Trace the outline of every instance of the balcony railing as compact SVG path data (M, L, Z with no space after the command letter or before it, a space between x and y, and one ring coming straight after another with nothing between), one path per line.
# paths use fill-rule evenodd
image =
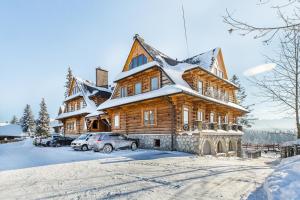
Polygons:
M219 124L216 122L211 123L200 121L195 121L193 126L192 129L191 127L192 131L199 130L197 131L207 130L211 130L218 131L216 130L231 131L229 130L236 131L243 131L242 125L234 124L228 125L230 124L226 123Z
M204 91L204 95L220 100L225 102L229 102L229 95L227 93L221 92L217 90L213 90L212 88L207 88L205 92Z

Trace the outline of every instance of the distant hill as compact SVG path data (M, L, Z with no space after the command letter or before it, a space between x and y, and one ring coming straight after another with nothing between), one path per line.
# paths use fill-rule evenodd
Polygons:
M254 124L250 129L259 130L264 130L268 131L269 130L295 130L296 128L295 119L293 118L282 118L280 119L266 119L256 120Z

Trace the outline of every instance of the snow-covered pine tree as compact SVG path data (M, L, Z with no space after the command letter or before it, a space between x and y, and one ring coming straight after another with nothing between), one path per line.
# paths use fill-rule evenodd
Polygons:
M29 134L34 132L35 126L35 122L30 105L27 104L25 107L23 115L20 121L22 128L23 132L29 133Z
M236 93L236 95L237 103L245 108L250 112L244 115L244 116L239 118L239 123L244 126L244 127L249 128L251 127L255 119L251 114L250 114L253 109L251 107L255 105L245 105L245 101L247 96L245 89L241 84L239 78L235 75L233 75L231 79L231 82L238 86L239 88Z
M46 136L50 134L50 124L49 126L50 120L49 115L48 113L46 104L44 98L42 98L40 105L39 117L37 121L36 134L38 136Z
M66 78L67 79L65 85L66 90L65 91L65 97L67 97L70 89L71 84L73 77L72 71L70 67L68 67L68 70Z
M15 114L10 122L10 124L18 124L19 122L18 118L16 116Z

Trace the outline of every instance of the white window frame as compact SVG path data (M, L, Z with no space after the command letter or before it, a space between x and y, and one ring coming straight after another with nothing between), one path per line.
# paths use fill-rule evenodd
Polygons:
M189 108L185 107L184 106L183 113L183 124L185 125L189 124Z
M120 116L121 115L118 114L114 115L114 128L120 128Z
M135 92L134 90L135 94L135 95L143 93L142 92L142 83L141 82L137 82L136 84L135 82ZM137 85L140 85L140 90L137 94Z
M197 113L197 120L199 121L203 121L203 111L199 110Z
M203 94L203 83L200 79L198 82L198 92L201 94ZM200 86L201 86L201 87L200 88Z
M125 87L121 87L120 92L120 97L127 97L127 87L123 86Z
M210 123L214 123L214 112L211 112L210 115L210 119L209 117Z
M159 79L156 75L155 77L151 77L150 80L150 89L151 91L159 89ZM157 79L157 83L155 87L154 89L153 87L152 80L154 79Z

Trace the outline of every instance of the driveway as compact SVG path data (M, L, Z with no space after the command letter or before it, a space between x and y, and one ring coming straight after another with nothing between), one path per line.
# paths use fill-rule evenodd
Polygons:
M261 185L266 177L273 171L272 166L274 158L263 158L252 160L244 160L236 158L226 158L200 157L177 152L169 152L159 151L141 150L136 152L128 151L121 151L108 155L90 152L72 152L85 161L76 162L64 159L60 159L61 164L45 165L45 161L37 163L44 165L37 167L20 169L16 170L6 170L0 172L0 196L9 199L264 199L264 194L261 189ZM66 148L38 148L43 153L47 152L44 160L49 158L55 162L54 155L50 156L48 151L55 151L57 156L64 155L64 157L71 152ZM36 159L28 155L28 152L23 152L23 155L31 159ZM35 156L39 150L33 150ZM0 153L0 164L3 161ZM29 145L22 145L28 148ZM86 153L86 156L80 156ZM2 148L0 144L0 152ZM76 156L72 156L72 160Z

